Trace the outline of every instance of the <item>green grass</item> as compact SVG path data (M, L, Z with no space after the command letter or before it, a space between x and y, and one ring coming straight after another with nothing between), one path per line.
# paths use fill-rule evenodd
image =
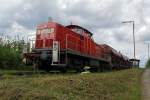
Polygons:
M100 73L80 74L49 74L43 75L23 76L19 76L5 75L0 77L0 99L5 100L140 100L141 98L140 82L140 78L142 70L138 69L128 69L130 70L115 71L117 72Z

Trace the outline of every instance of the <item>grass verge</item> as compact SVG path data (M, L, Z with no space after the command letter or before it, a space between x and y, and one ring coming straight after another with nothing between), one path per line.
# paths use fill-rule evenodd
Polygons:
M115 71L116 72L101 73L79 74L51 74L43 75L23 76L15 76L5 75L0 77L0 98L3 100L139 100L141 99L140 78L142 70L140 69L127 69L129 70Z

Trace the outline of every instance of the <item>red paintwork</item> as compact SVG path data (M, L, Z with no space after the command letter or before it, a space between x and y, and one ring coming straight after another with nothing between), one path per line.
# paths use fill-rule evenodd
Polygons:
M52 46L53 39L55 38L56 31L54 30L55 31L51 34L45 33L44 35L40 33L41 34L37 34L37 31L36 33L36 37L35 48L51 48ZM49 23L44 23L37 26L37 30L38 30L41 29L39 30L50 28L52 28L56 29L56 24L55 23L47 22Z
M60 50L66 49L70 49L74 51L75 52L81 53L86 55L98 58L107 58L109 56L113 57L110 59L113 59L119 62L124 61L124 62L128 60L128 58L124 58L122 54L118 52L114 49L111 47L107 45L100 45L95 43L91 37L93 35L89 31L79 26L73 25L68 26L66 27L62 25L58 24L54 22L47 22L49 23L44 23L37 26L37 30L42 29L50 28L54 28L54 32L49 34L47 33L43 35L39 34L36 34L36 37L35 48L52 48L53 40L55 40L59 42L60 44ZM74 29L77 28L82 29L81 35L75 32L71 30Z
M87 32L90 32L86 30L83 30L81 34L79 34L75 32L74 32L70 29L76 28L76 26L69 28L71 27L66 27L61 25L54 22L49 22L47 23L41 24L37 26L37 30L40 29L50 28L54 28L54 33L42 35L36 34L36 37L35 48L52 48L52 44L53 40L59 41L60 45L60 50L65 49L70 49L76 52L77 52L90 56L97 57L98 59L98 57L102 58L104 55L104 51L102 47L94 42L91 37ZM67 44L67 46L65 45ZM67 43L66 42L67 40Z
M33 49L31 53L24 53L24 57L35 62L43 61L43 63L45 59L41 59L42 54L46 53L42 51L46 51L47 54L46 59L50 62L46 64L48 64L52 62L51 66L55 66L51 60L52 56L53 41L58 41L60 45L60 53L59 53L61 57L58 63L61 64L58 66L65 66L63 65L70 66L74 65L89 66L102 66L102 71L104 66L106 69L129 68L132 64L127 57L118 52L110 46L109 46L105 44L101 44L101 45L94 42L94 41L92 38L92 33L88 31L88 30L76 25L74 25L64 26L54 22L46 22L48 23L39 24L37 27L36 38L35 45L35 49ZM79 33L80 31L80 35Z

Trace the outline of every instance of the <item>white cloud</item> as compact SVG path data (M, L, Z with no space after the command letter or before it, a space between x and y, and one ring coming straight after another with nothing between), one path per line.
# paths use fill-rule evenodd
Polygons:
M93 0L39 0L0 0L0 13L1 11L0 20L0 32L10 34L8 33L22 34L29 33L36 30L35 29L36 25L41 22L47 21L48 17L50 16L57 22L65 25L70 24L70 22L80 25L88 29L94 33L94 39L99 43L106 43L110 45L116 49L131 57L133 57L132 24L123 24L120 22L128 20L134 20L135 22L136 49L136 54L138 58L144 59L145 62L146 60L146 52L145 54L146 48L144 42L145 41L150 40L150 30L149 32L150 26L150 13L149 15L150 9L149 11L150 5L149 0Z

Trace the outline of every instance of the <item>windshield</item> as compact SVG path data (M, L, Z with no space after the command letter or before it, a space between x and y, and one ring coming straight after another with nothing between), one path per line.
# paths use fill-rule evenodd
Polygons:
M79 34L82 34L83 29L82 31L82 29L74 28L72 29L71 30Z

